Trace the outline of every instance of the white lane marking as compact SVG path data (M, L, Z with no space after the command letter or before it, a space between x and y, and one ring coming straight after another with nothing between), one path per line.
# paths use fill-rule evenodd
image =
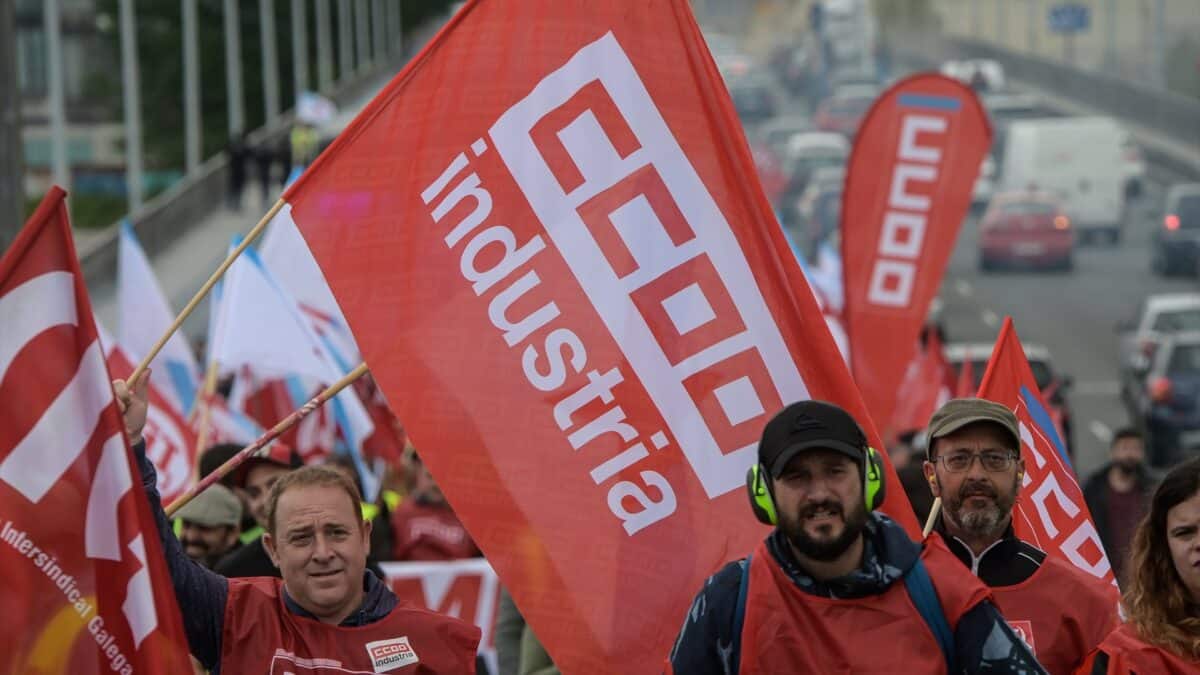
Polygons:
M1106 443L1111 442L1113 434L1111 429L1104 423L1098 420L1092 420L1089 424L1089 429L1101 442Z
M1076 395L1093 396L1116 396L1120 394L1120 383L1115 380L1085 380L1076 382L1071 387L1071 393Z
M999 316L994 312L990 310L984 310L982 313L982 321L988 326L994 328L999 324Z
M961 296L968 297L972 294L973 290L969 282L961 279L955 282L955 291Z

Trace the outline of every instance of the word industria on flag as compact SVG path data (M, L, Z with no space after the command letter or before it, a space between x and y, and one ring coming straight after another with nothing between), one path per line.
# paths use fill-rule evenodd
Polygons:
M568 120L572 108L586 108L582 99L546 118L543 98L530 96L507 110L492 129L497 149L571 268L607 325L624 323L622 302L627 295L643 311L651 305L644 282L662 274L672 277L702 273L673 241L672 224L685 225L669 183L700 191L706 190L686 161L644 89L635 87L602 89L610 80L638 82L631 64L611 33L577 53L573 62L615 64L614 69L580 91L608 97L605 120L589 114L554 137L553 118ZM563 324L559 306L551 300L520 319L513 318L515 305L541 282L534 258L547 247L540 233L519 246L512 228L489 221L494 197L471 166L467 152L460 152L421 195L435 223L451 225L443 240L450 250L460 249L460 271L477 297L503 285L488 304L487 316L509 347L518 351L526 381L537 390L558 395L552 414L556 426L566 434L571 447L578 451L605 433L616 433L628 447L592 468L589 476L597 486L649 456L650 448L661 450L669 444L663 429L639 430L630 424L620 403L578 426L573 417L594 401L613 404L615 387L627 379L618 364L589 365L588 350L578 332ZM648 470L638 473L644 484L622 479L607 490L607 505L630 535L672 514L676 508L675 490L660 472ZM613 166L596 148L618 153L605 129L631 129L636 140L649 141L624 165ZM549 164L531 168L519 158L532 156L529 150L568 155L578 168L544 181ZM696 316L681 305L689 299L678 295L680 311L673 315L670 303L664 303L668 318L681 334L714 318ZM635 224L658 227L662 245L657 261L651 258L651 247L622 232ZM568 96L576 91L581 74L568 65L543 82ZM589 221L598 218L625 220L614 224L624 241L601 237ZM568 366L577 374L586 372L586 384L564 393ZM456 221L447 216L471 196L475 208ZM640 197L615 213L604 206L618 205L645 189L657 204ZM471 157L480 158L490 147L482 137L470 145ZM535 331L552 326L540 349L528 340ZM626 354L659 349L654 345L623 344ZM639 502L641 510L633 514L622 505L627 496ZM657 207L665 207L678 221L663 224ZM493 243L503 252L498 258L484 254ZM632 337L612 331L618 340L634 341ZM659 172L676 169L670 182ZM664 261L680 273L661 269ZM562 191L547 190L545 185L558 185ZM657 499L645 489L655 488ZM612 176L614 168L626 174Z

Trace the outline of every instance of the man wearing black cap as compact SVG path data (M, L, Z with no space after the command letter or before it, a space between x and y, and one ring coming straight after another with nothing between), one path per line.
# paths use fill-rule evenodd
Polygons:
M730 563L708 579L693 604L668 661L668 673L686 674L871 672L1042 673L1035 659L988 600L988 589L961 567L936 535L921 545L913 542L899 525L874 510L882 503L885 489L883 463L852 416L828 402L805 401L789 405L766 425L758 449L758 462L747 475L752 508L760 521L777 526L749 557Z
M942 499L942 512L935 526L954 555L992 590L994 601L1017 633L1029 644L1044 667L1054 675L1073 672L1117 624L1115 594L1104 582L1016 537L1012 525L1012 511L1025 474L1025 462L1020 457L1020 427L1014 413L1001 404L978 398L952 399L935 412L929 423L925 473L934 496Z

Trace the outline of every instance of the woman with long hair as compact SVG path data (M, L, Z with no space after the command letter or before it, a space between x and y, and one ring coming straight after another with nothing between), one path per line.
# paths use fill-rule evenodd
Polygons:
M1169 472L1153 495L1149 512L1139 525L1133 539L1122 601L1127 621L1112 632L1078 673L1115 675L1133 673L1138 675L1200 673L1200 458L1179 465Z

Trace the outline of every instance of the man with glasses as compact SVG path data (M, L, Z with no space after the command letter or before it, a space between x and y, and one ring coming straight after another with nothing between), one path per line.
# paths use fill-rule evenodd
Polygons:
M992 590L995 603L1017 634L1026 641L1050 674L1071 673L1117 624L1116 608L1103 583L1067 562L1047 556L1045 552L1013 535L1012 513L1025 472L1025 462L1020 456L1020 432L1015 414L1002 405L982 399L953 399L937 410L929 422L925 473L934 496L942 499L942 512L935 527L951 551Z

